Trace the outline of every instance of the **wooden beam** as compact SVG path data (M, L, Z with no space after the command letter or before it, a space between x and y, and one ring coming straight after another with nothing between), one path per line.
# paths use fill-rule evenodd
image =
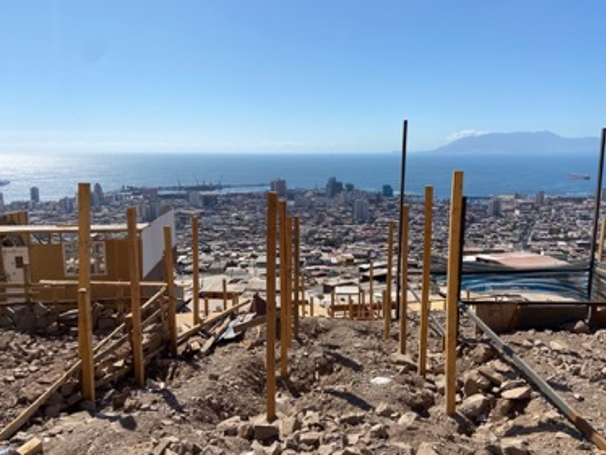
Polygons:
M334 311L336 296L336 292L334 287L331 292L330 303L330 316L331 318L334 317Z
M422 376L426 376L428 341L429 319L429 306L431 261L432 239L433 207L433 186L425 186L425 207L423 257L422 280L421 303L419 337L418 373Z
M370 281L369 296L371 312L371 319L373 320L375 319L374 296L374 266L373 261L374 260L370 259L369 280Z
M93 331L90 276L91 238L91 202L90 183L79 183L78 188L78 284L79 288L78 297L78 337L79 357L82 362L82 372L81 379L82 397L95 403L94 363L92 353L93 347L92 335Z
M172 241L172 230L170 226L164 226L165 269L168 294L168 315L169 337L169 352L173 357L177 357L177 335L176 312L175 283L174 285L174 267Z
M251 303L248 299L243 302L238 303L235 307L232 307L220 313L214 315L206 319L201 321L198 325L187 330L179 334L177 342L178 344L182 343L192 336L198 333L202 329L211 326L222 319L234 313L238 312L238 310Z
M275 351L276 337L276 232L278 197L276 192L269 192L268 198L266 241L267 272L266 275L266 311L267 315L266 324L266 385L267 395L266 399L267 413L267 422L273 422L276 418L276 355Z
M401 242L399 249L400 253L401 270L400 297L400 313L399 329L400 353L405 355L407 348L407 317L408 303L407 299L408 295L408 256L409 234L409 207L405 205L401 209L401 214L400 225L402 229Z
M394 225L394 221L389 221L388 237L387 260L387 267L386 286L384 302L384 338L386 339L390 338L391 320L392 315L391 306L392 273L393 261Z
M192 276L193 284L192 294L193 316L193 324L196 325L200 322L200 310L199 305L200 295L200 284L199 261L199 225L197 216L192 216L192 255L193 277Z
M223 307L224 312L227 308L228 293L227 290L227 281L224 277L222 280L222 291Z
M280 335L280 340L281 374L282 378L286 379L288 375L288 314L287 283L287 271L286 266L287 262L286 243L286 201L281 200L278 204L279 226L280 258L280 315L281 313L280 322L281 326Z
M462 205L463 171L454 171L453 176L451 197L448 258L447 275L446 330L445 356L446 360L445 368L446 378L445 390L446 402L446 413L451 416L456 413L456 356L458 313L458 299L460 271L460 235L462 227Z
M293 242L294 244L293 259L294 291L294 336L298 339L299 331L299 322L300 300L300 244L300 220L298 215L293 218L294 223L293 228Z
M137 215L135 207L128 207L127 212L128 240L129 252L129 268L131 288L131 302L132 328L132 336L133 364L136 384L139 388L143 388L145 384L145 370L142 343L141 310L140 268L139 259L139 238L137 230Z
M28 441L24 444L19 447L16 452L19 455L35 455L39 454L43 452L43 443L38 437L34 437Z
M293 300L292 296L293 286L292 277L293 269L292 265L293 253L292 237L293 233L293 218L287 215L286 224L286 280L287 315L288 318L287 323L287 334L288 348L290 349L292 345L293 331L293 308L292 304Z

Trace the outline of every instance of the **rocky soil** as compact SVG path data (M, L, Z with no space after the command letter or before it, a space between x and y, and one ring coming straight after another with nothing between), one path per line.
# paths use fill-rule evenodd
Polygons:
M79 400L73 384L66 387L12 441L15 446L34 435L43 440L46 454L269 454L507 454L549 453L584 454L600 453L497 352L469 326L462 327L459 364L459 416L451 418L444 413L444 381L441 342L433 333L430 340L429 370L425 379L415 373L417 320L410 321L409 356L399 355L396 333L386 342L381 335L382 323L313 318L302 320L300 338L294 341L289 360L290 378L278 382L278 420L270 425L265 420L265 346L263 329L250 329L243 340L217 346L211 354L202 358L196 353L203 339L190 341L191 348L179 360L161 359L148 369L147 388L138 391L127 380L99 392L96 411L89 413L90 405ZM606 331L590 332L578 326L574 331L519 332L504 337L510 345L604 435L606 431L606 401L603 397L606 384ZM34 337L10 331L0 332L0 425L4 425L36 397L27 389L58 369L66 368L76 350L75 340Z

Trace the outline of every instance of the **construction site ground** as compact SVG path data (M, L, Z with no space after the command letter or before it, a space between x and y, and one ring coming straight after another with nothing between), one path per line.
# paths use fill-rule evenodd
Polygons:
M301 319L299 338L293 341L288 360L289 378L278 381L278 418L272 425L265 422L265 331L261 326L249 329L241 340L217 345L210 354L200 357L195 350L205 339L194 337L180 359L160 358L148 367L146 388L137 390L130 379L98 391L96 410L78 398L76 381L64 385L76 397L68 408L46 406L11 441L15 447L35 435L43 441L45 454L151 454L155 455L192 454L379 454L587 454L602 453L586 439L481 336L477 335L470 322L463 317L458 365L459 378L458 417L450 417L445 414L442 342L432 331L426 378L416 373L418 321L416 312L409 319L408 356L398 354L397 322L393 324L391 337L384 341L382 321L352 321L319 317ZM589 332L581 323L572 330L519 332L503 336L507 343L569 403L595 426L602 435L606 434L606 331ZM0 335L0 425L4 426L26 407L76 359L77 339L65 335L48 338L3 330Z

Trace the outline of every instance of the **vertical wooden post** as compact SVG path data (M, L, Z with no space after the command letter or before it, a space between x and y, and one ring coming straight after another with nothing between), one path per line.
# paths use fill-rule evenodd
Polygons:
M446 382L445 386L446 406L447 415L454 415L456 411L456 358L458 307L460 257L461 253L460 244L460 235L462 227L462 203L463 171L455 171L453 175L451 199L448 258L447 279L446 326L446 366Z
M348 305L349 319L352 320L354 319L354 313L353 298L350 296L349 295Z
M367 310L365 300L365 291L361 289L360 290L360 303L361 319L366 319L369 317L367 313Z
M603 258L604 249L606 233L606 218L602 218L601 220L600 231L600 236L598 252L597 259L598 262L601 262Z
M267 306L266 325L266 357L267 421L272 423L276 418L276 368L275 364L276 324L276 233L277 211L278 200L276 192L269 192L268 197L267 224L266 241L267 270L266 277L266 302Z
M392 283L393 251L394 221L389 221L387 257L387 265L386 288L385 292L386 296L384 303L384 314L385 334L384 332L385 339L388 339L390 335L390 330L392 313L391 296Z
M79 183L78 188L78 279L79 283L78 304L78 338L79 356L82 362L81 385L83 398L95 402L95 386L92 333L93 329L91 298L90 270L91 236L90 230L91 222L91 205L90 183Z
M199 295L200 293L199 254L199 225L197 216L192 216L191 225L192 223L192 258L193 274L192 278L193 282L193 294L192 298L193 304L193 322L194 326L200 323Z
M391 320L390 316L391 311L388 307L388 302L387 291L383 289L382 294L382 306L383 310L384 330L384 339L387 340L390 336L390 330Z
M222 281L222 287L223 305L223 309L224 311L227 310L227 302L228 298L227 291L227 282L225 278Z
M370 284L369 293L369 297L371 312L371 320L375 320L375 316L374 293L374 268L373 261L371 258L370 263L369 276Z
M301 279L301 287L302 307L302 316L305 317L306 315L306 302L307 304L305 289L305 277L304 270L303 270L300 277Z
M404 205L401 209L401 215L400 224L402 228L401 244L399 248L400 254L401 269L400 298L400 312L399 310L400 318L399 324L400 328L400 353L405 355L407 348L407 315L408 303L407 299L408 295L408 256L409 234L409 207Z
M287 216L286 213L286 201L281 200L278 204L279 227L280 261L280 344L281 376L284 380L288 375L288 323L289 325L288 314L287 283L287 270L286 223Z
M208 297L204 297L204 307L205 317L208 317L210 309L209 308L209 299Z
M418 369L418 373L422 376L426 375L428 340L429 317L430 303L429 299L430 291L430 283L431 261L432 237L433 186L425 186L425 209L423 255L422 283L420 321Z
M314 317L314 300L313 296L310 295L310 317Z
M174 267L172 241L172 231L170 226L164 226L164 237L165 259L165 268L168 296L168 318L170 342L170 346L169 350L172 356L177 356L177 336L176 313L176 304L174 278Z
M334 287L331 292L330 303L330 317L333 318L334 318L334 311L336 296L336 292Z
M292 293L293 289L292 277L293 269L292 265L293 253L292 237L293 231L293 218L287 215L286 224L286 279L287 315L288 319L287 328L287 343L289 350L292 344L293 332L293 318Z
M138 387L144 387L145 383L145 372L142 343L141 308L140 283L139 242L137 227L137 213L134 207L127 208L127 218L129 253L129 269L131 293L132 334L132 344L134 363L135 379Z
M293 261L294 271L293 269L294 281L294 336L298 339L299 329L300 294L300 283L299 279L300 275L300 220L298 216L294 216L293 235L294 248L293 255Z

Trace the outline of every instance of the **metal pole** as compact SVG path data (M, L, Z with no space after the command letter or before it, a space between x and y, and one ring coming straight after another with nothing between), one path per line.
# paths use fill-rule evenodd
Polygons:
M406 118L403 123L402 148L401 174L400 179L400 202L399 206L400 210L399 219L402 220L402 211L405 201L405 188L406 166L407 144L407 137L408 121ZM401 259L401 255L398 250L398 257L396 279L396 319L399 319L400 315L400 303ZM401 245L402 239L402 224L400 221L398 232L398 240L397 238L398 245Z
M593 230L591 248L590 264L588 277L587 292L587 299L591 301L592 284L595 265L596 241L597 239L598 225L601 201L601 193L603 176L604 160L606 144L606 128L603 128L602 131L599 162L598 173L598 177L596 190L595 205L593 224Z

